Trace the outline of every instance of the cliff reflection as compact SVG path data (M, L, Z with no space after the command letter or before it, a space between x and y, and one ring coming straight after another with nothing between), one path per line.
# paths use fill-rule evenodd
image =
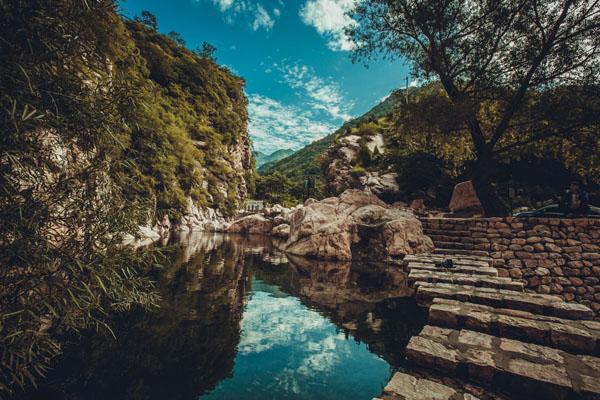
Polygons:
M415 305L411 295L411 289L407 286L406 273L396 267L380 263L345 263L314 260L288 255L289 263L285 268L271 266L267 263L256 263L254 267L254 275L270 283L276 283L286 292L301 299L306 305L324 314L341 329L356 339L366 343L371 351L381 356L393 366L399 367L403 362L404 349L410 337L417 334L426 321L426 315Z
M197 399L201 394L211 390L221 380L231 375L237 346L240 338L240 324L243 308L243 299L250 286L248 270L244 266L244 252L239 243L223 240L222 236L198 236L181 238L181 246L174 256L174 260L155 272L163 301L159 310L153 313L145 313L138 310L114 316L112 326L118 339L105 335L90 335L83 343L66 350L66 355L38 392L26 394L25 399L75 399L80 400L111 399Z
M402 363L402 352L410 336L420 329L424 317L406 297L410 295L405 273L396 267L377 264L328 263L286 256L269 237L208 234L192 232L170 240L175 249L169 261L155 267L153 272L162 296L161 308L151 314L137 310L116 315L111 325L118 339L91 332L66 351L62 360L40 386L40 390L27 393L21 398L32 400L169 399L194 400L207 393L210 398L309 398L319 392L322 398L335 398L353 377L331 371L328 366L335 360L367 366L362 383L363 391L371 396L380 392L379 379L383 385L389 378L388 364L398 368ZM350 336L366 345L348 346ZM347 399L360 394L356 389L347 393ZM297 329L304 329L303 339L299 341ZM271 348L274 352L267 358L263 357ZM378 354L386 363L370 353ZM237 379L231 380L235 369Z

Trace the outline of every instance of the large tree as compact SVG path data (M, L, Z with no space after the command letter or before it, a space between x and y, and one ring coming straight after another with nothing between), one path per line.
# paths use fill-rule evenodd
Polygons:
M424 80L439 79L452 104L452 111L458 113L468 129L476 157L472 173L476 190L487 215L504 215L509 211L492 184L498 152L517 147L523 142L542 141L562 131L555 129L539 129L531 135L529 129L520 130L518 124L522 125L524 105L533 93L546 91L560 85L580 85L590 87L598 82L600 59L600 0L364 0L357 3L351 14L354 22L346 31L356 45L353 54L354 59L368 60L373 57L403 57L411 61L416 76ZM526 137L506 133L516 131L528 132ZM491 100L495 105L494 113L490 113L488 105Z

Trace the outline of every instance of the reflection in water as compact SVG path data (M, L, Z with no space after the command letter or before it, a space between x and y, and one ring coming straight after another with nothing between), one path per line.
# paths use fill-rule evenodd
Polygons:
M163 299L162 307L154 313L146 313L138 310L116 315L112 324L119 340L100 334L89 334L77 345L72 347L38 391L26 394L26 399L90 399L264 399L369 399L380 392L394 368L401 366L401 354L409 337L422 326L422 316L413 305L403 298L409 294L404 273L395 268L378 265L318 262L294 257L289 259L266 236L242 237L192 233L178 239L179 249L171 261L155 271Z

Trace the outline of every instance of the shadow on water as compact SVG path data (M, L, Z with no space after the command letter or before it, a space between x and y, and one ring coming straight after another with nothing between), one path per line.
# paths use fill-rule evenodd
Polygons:
M170 261L155 272L162 298L161 308L153 313L136 310L112 316L112 325L118 340L107 334L90 332L65 349L65 354L37 391L30 391L19 398L35 400L158 399L197 399L206 394L208 399L281 399L335 398L342 392L346 398L368 398L378 394L393 370L403 366L403 351L409 338L424 325L425 317L408 297L410 292L406 285L406 275L396 267L377 264L328 263L286 256L266 237L241 237L193 233L177 240L178 249ZM368 370L359 373L361 364Z

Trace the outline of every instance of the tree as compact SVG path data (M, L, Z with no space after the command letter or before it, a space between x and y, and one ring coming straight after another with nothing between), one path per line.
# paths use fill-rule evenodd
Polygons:
M0 93L0 147L2 156L0 176L0 381L0 396L33 382L49 368L53 359L61 350L62 338L84 328L105 328L108 311L157 304L151 281L142 275L146 252L136 253L122 245L125 234L136 234L138 223L146 216L147 205L126 200L116 177L121 170L119 155L128 131L121 114L131 103L130 78L111 68L106 54L116 54L113 26L119 23L113 0L97 0L92 2L29 0L20 1L0 0L0 10L3 20L0 30Z
M596 0L364 0L355 7L351 14L354 23L345 30L356 45L352 55L354 60L366 60L377 56L392 57L403 56L412 62L414 74L419 78L429 80L435 77L439 80L456 112L468 129L476 157L471 173L477 193L487 215L504 215L509 211L496 192L493 182L498 152L506 148L517 148L523 144L546 140L557 133L543 129L525 137L518 135L506 135L520 123L533 124L535 120L518 117L533 91L541 92L561 84L588 85L598 82L598 69L600 62L600 3ZM486 113L489 123L482 123L482 115L491 99L494 103L493 113Z
M178 44L183 47L186 45L185 41L178 32L174 31L171 31L166 35L173 40Z
M209 59L213 61L216 61L215 53L217 49L216 47L209 43L205 41L204 41L199 49L198 49L194 52L199 56L203 58Z
M144 24L152 29L156 31L158 30L158 25L156 16L150 12L146 10L145 10L141 12L140 16L135 16L135 20Z

